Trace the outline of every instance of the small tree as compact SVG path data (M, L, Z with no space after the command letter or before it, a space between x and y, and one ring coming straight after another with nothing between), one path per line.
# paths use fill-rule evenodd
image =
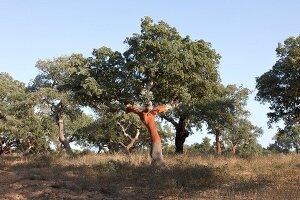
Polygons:
M246 104L248 98L249 90L246 88L241 87L237 87L234 85L229 85L225 87L220 84L219 89L217 94L216 92L213 98L209 98L205 101L196 105L197 110L195 110L198 121L203 121L207 122L209 133L216 135L215 136L216 153L221 154L222 150L221 140L222 134L225 130L233 129L234 126L238 125L237 121L247 116L248 112L243 108Z
M201 143L199 144L200 143L196 143L192 145L191 145L190 149L193 151L203 153L211 153L215 150L214 149L210 142L212 140L207 137L204 137Z
M246 146L257 143L257 137L258 137L263 133L262 129L256 126L252 125L252 124L249 120L245 119L241 118L243 119L237 119L234 123L230 128L225 130L223 134L224 141L230 146L233 154L236 154L237 148L241 147L242 148Z

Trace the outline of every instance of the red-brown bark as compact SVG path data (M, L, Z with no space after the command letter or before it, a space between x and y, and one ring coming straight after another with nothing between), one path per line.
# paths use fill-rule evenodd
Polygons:
M170 106L168 105L162 105L158 106L151 110L151 107L148 103L145 110L138 109L138 108L134 106L129 104L128 106L127 104L127 110L136 114L139 116L141 120L147 128L151 138L152 144L151 149L151 153L152 163L155 164L163 164L163 159L161 143L161 139L156 127L155 122L155 117L157 113L164 112L170 108Z

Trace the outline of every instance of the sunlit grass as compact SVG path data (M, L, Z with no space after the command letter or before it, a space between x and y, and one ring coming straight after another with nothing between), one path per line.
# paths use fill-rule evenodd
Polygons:
M92 200L97 195L102 198L119 199L146 199L151 197L153 199L195 199L297 199L300 195L300 157L296 155L276 155L244 159L236 157L225 157L203 156L190 154L178 155L169 155L165 156L166 167L162 168L156 168L151 165L149 155L145 154L135 154L131 155L117 154L104 154L100 155L94 154L76 155L72 157L66 155L54 154L50 155L44 155L21 157L23 156L2 156L1 159L0 169L16 173L20 178L21 184L28 184L28 181L40 182L46 185L45 187L39 187L38 190L48 190L53 192L62 190L61 193L69 194L71 190L75 195L87 193ZM40 196L28 195L29 198L39 197L43 199L43 191Z

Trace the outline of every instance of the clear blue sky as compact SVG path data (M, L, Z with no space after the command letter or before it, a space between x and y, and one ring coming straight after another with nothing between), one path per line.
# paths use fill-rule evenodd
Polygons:
M123 43L124 39L140 30L140 19L145 16L151 16L155 22L162 20L166 21L170 26L175 26L182 36L190 35L192 39L202 39L212 43L213 48L222 55L220 66L220 74L224 84L233 84L242 85L252 90L255 90L255 78L270 69L277 59L275 52L278 42L283 42L288 36L298 36L300 32L300 1L296 0L251 0L246 1L238 0L212 0L208 1L198 0L181 1L177 0L169 1L153 0L149 1L133 0L128 1L116 0L105 1L97 0L12 0L0 0L0 71L9 73L16 79L28 83L37 73L35 66L36 60L56 57L73 53L82 53L89 57L93 48L107 46L115 50L123 51L126 47ZM267 146L270 142L276 129L268 129L266 124L267 120L266 115L269 107L254 101L254 94L249 98L248 110L252 113L250 119L254 124L263 127L265 134L259 140L262 145ZM188 143L202 142L198 134L188 139Z

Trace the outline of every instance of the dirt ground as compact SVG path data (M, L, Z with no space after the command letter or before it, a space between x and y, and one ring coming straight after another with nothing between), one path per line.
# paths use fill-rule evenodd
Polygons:
M93 199L110 199L106 197L100 192L82 191L83 192L75 191L75 192L70 189L66 189L60 186L61 184L59 180L55 180L51 181L47 180L31 180L23 177L13 172L3 171L5 170L0 170L0 200L27 200L32 199L30 200L63 199L74 199L78 200ZM62 184L69 184L68 188L72 188L73 183L69 182L65 182Z
M58 160L46 157L30 159L11 157L0 158L0 200L37 200L68 199L72 200L101 199L105 200L114 199L118 200L125 199L160 199L164 200L183 199L235 199L239 200L258 199L278 199L300 200L300 161L299 157L264 158L255 160L229 159L213 159L207 160L182 157L167 159L168 165L166 169L156 171L148 164L139 158L129 161L118 159L114 156L104 159L92 156L73 159L67 162L62 158Z

